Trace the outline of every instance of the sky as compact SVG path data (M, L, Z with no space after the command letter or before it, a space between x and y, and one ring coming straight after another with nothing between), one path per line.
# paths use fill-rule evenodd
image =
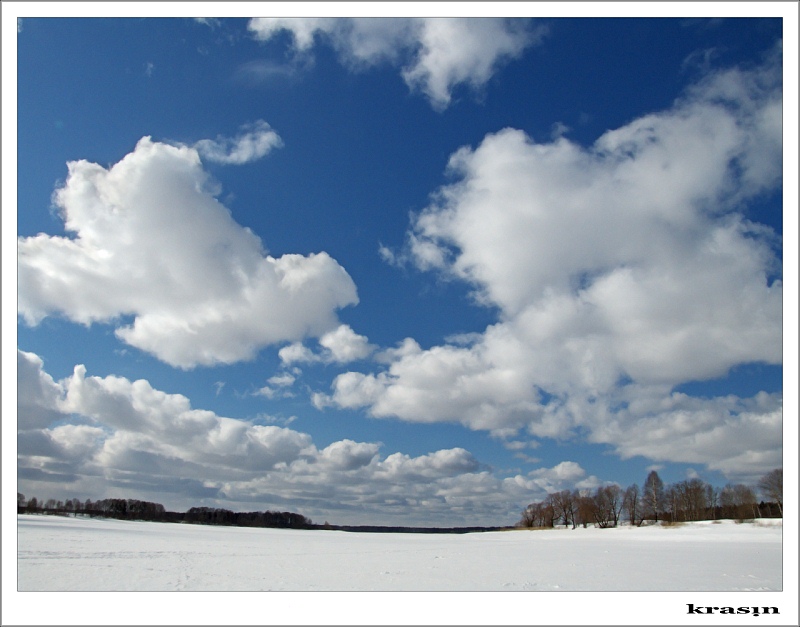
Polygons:
M40 498L140 498L180 512L193 506L296 511L320 523L458 526L514 524L527 504L558 490L641 483L653 468L667 484L698 476L711 484L748 483L784 463L783 376L796 362L796 347L785 347L784 328L797 314L784 292L784 197L785 166L784 72L786 26L781 18L459 18L455 17L337 18L54 18L19 12L16 41L16 292L3 303L16 302L15 342L4 342L4 363L16 373L17 491ZM789 216L787 236L796 237L796 215Z

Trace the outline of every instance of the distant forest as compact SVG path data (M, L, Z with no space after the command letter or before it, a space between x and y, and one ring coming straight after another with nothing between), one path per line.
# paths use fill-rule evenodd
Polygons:
M18 492L18 513L33 513L68 516L67 515L164 522L216 525L258 527L293 528L313 528L311 520L297 513L269 511L259 512L234 512L226 509L206 507L193 507L184 513L167 511L162 504L133 499L111 498L94 501L74 498L63 501L50 498L46 501L41 501L35 497L28 499L22 494Z
M756 490L743 484L729 484L720 489L696 478L665 485L656 471L651 470L641 488L635 483L623 490L619 485L602 486L594 490L565 490L548 494L544 500L531 503L523 512L517 527L536 528L550 528L560 525L575 527L593 525L601 528L616 527L623 521L637 527L648 521L672 524L689 521L731 519L740 521L761 518L782 517L782 494L783 478L782 469L774 469L759 480L757 488L765 500L758 499Z
M76 499L61 500L51 499L43 501L35 497L27 499L24 494L18 493L18 514L36 514L66 516L82 516L128 520L248 527L303 529L316 529L367 532L448 533L463 533L506 529L510 527L454 527L450 528L424 527L334 525L327 523L315 524L308 518L298 513L270 511L257 512L235 512L226 509L209 507L193 507L184 513L167 511L162 504L132 499L112 498L93 501Z

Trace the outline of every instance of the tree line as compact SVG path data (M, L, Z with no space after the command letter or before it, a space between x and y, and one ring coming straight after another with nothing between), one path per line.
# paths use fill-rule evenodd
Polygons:
M27 499L24 494L18 493L18 514L31 513L55 515L67 515L164 522L178 522L197 524L259 527L308 528L312 526L312 521L301 514L286 512L267 511L261 512L235 512L226 509L207 507L192 507L184 513L167 511L162 504L133 499L110 498L93 501L89 498L84 501L76 498L65 500L50 499L43 501L35 497Z
M309 528L312 524L311 520L300 514L289 512L266 511L262 512L235 512L226 509L206 507L192 507L184 515L183 521L188 523L218 525L257 527L297 528Z
M697 478L665 485L656 471L650 471L641 487L634 483L624 490L618 485L601 486L594 490L567 490L551 493L543 500L529 504L523 512L517 527L538 528L550 528L561 525L574 528L578 526L615 527L624 522L639 527L646 521L673 523L691 521L725 519L744 520L765 517L782 517L782 469L776 469L760 478L757 487L765 500L759 501L755 489L743 484L729 484L719 489Z

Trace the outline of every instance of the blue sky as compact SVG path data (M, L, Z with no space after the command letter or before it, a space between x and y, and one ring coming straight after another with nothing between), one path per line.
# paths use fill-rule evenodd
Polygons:
M299 511L316 522L438 525L513 524L524 506L553 490L641 483L651 467L667 482L698 476L717 485L754 480L783 463L783 344L782 21L778 19L189 19L75 19L22 17L17 33L17 266L18 490L45 498L143 497L180 511L194 505Z

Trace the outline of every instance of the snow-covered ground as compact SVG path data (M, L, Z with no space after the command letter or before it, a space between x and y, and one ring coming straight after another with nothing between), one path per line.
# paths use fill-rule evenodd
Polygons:
M18 517L18 591L465 591L774 591L782 589L782 529L778 520L752 524L696 523L681 526L605 529L520 530L457 535L387 534L243 528L26 515Z
M667 527L490 532L460 535L382 534L220 527L45 516L18 516L16 560L4 540L3 565L2 624L41 625L177 624L182 625L658 625L797 624L797 564L791 530L783 530L780 520L738 525L730 521ZM689 604L719 607L779 607L781 615L699 616L688 614ZM160 591L187 591L177 595Z

